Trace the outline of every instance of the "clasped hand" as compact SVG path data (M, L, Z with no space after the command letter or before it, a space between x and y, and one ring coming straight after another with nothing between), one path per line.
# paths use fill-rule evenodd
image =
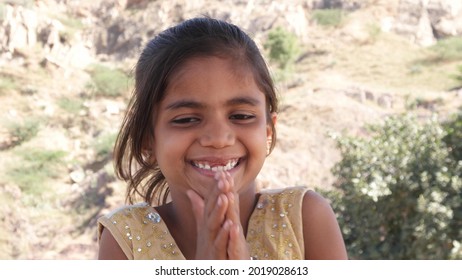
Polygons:
M250 259L249 251L247 245L240 219L239 208L239 197L234 188L234 180L228 172L219 171L214 175L217 182L217 187L212 189L207 197L203 198L192 190L188 190L187 194L192 204L193 213L196 221L197 229L196 259L215 259L219 260L230 259Z

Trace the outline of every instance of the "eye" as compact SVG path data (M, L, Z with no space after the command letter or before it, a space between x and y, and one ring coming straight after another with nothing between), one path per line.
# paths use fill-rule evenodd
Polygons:
M249 114L244 114L240 113L238 114L234 114L230 116L231 121L232 120L243 121L249 121L255 118L255 115Z
M190 125L196 123L200 121L200 119L196 117L179 117L181 118L176 118L171 121L173 124L178 125Z

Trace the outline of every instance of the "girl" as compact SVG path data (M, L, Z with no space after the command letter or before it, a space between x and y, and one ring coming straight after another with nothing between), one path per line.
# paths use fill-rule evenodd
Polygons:
M267 156L274 146L276 138L277 98L267 66L253 40L235 25L209 18L195 18L184 22L163 32L147 44L140 57L135 70L135 90L115 146L115 165L117 174L128 182L127 199L131 204L99 219L100 259L343 259L347 257L344 243L335 216L327 202L319 195L304 188L288 188L257 193L255 180ZM132 205L140 195L144 203Z

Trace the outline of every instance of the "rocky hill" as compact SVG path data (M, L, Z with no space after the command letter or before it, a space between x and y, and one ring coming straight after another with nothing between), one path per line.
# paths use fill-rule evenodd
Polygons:
M462 104L462 93L459 82L453 77L462 61L462 2L457 0L371 0L357 1L347 0L239 1L184 0L164 1L130 0L54 0L32 1L7 0L0 3L0 103L3 109L0 113L0 253L0 259L87 259L96 257L96 218L123 203L124 184L116 179L112 169L111 150L132 86L131 74L137 55L144 44L158 32L180 21L194 16L207 15L231 21L247 30L267 54L267 49L263 48L269 32L279 26L296 35L300 50L293 70L277 82L282 104L278 126L278 145L268 159L259 178L262 188L269 188L303 184L319 188L329 188L335 180L329 171L340 158L330 134L363 135L365 123L378 122L385 116L410 111L424 118L436 112L443 117L456 111ZM273 71L278 74L277 65L270 61Z

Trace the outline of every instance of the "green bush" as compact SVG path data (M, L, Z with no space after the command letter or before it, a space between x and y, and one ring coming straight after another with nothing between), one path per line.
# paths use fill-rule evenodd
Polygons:
M373 43L376 42L382 33L382 30L379 24L375 23L371 23L366 26L367 34L368 32L369 40L368 38L369 43Z
M56 178L62 174L63 168L64 158L66 154L64 151L56 150L22 149L15 152L20 159L14 166L10 166L7 170L7 175L11 181L17 184L24 193L31 195L39 195L48 190L46 183L51 179Z
M320 25L324 26L335 27L339 26L342 22L344 17L344 12L340 9L321 9L317 10L313 10L311 17Z
M11 91L19 89L17 84L12 78L0 75L0 95L3 95Z
M88 71L92 78L92 83L88 86L98 95L109 97L117 97L122 95L127 92L131 84L131 79L125 73L120 70L116 69L112 69L103 65L93 65Z
M435 51L437 55L438 56L434 59L437 61L452 61L461 60L462 58L462 38L460 37L450 37L450 38L439 40L436 45L432 46L431 49Z
M57 100L57 102L58 106L65 111L73 115L75 115L79 113L84 107L84 101L81 99L72 98L66 97L62 97Z
M401 116L387 118L383 125L369 126L370 138L342 137L336 139L343 159L333 169L333 173L338 177L337 188L333 191L327 192L326 196L330 197L342 230L350 257L354 259L441 259L462 258L462 253L459 242L462 238L461 210L462 196L462 163L454 160L443 140L447 133L436 119L423 123L409 116Z
M453 158L457 161L462 161L462 109L459 113L447 121L443 125L447 134L443 139L448 147Z
M300 51L298 42L297 38L294 34L287 31L280 27L277 27L269 32L267 40L264 46L269 52L269 56L270 60L278 65L282 69L287 69L291 67L295 61L298 56Z
M103 159L109 157L112 153L113 148L117 137L117 134L113 133L106 133L99 136L94 143L93 147L95 151L98 160L99 159Z
M23 122L12 122L8 124L7 123L7 128L12 139L12 146L20 145L21 144L30 140L37 135L38 132L40 127L40 122L37 120L29 119Z
M462 65L460 65L457 67L457 71L459 71L454 75L451 77L458 82L461 87L462 85Z

